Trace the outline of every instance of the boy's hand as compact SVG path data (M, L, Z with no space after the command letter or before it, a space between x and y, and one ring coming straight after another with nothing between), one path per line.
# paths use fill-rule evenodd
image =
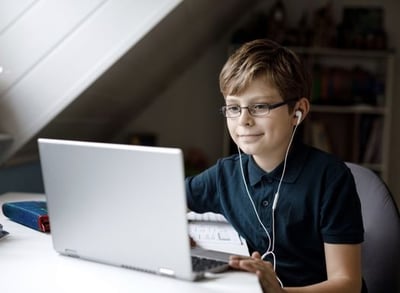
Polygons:
M235 255L230 257L229 264L232 268L238 269L254 273L257 275L261 286L264 292L275 293L280 293L284 292L279 283L276 275L274 271L273 266L270 262L262 260L260 253L254 251L251 257L237 256Z

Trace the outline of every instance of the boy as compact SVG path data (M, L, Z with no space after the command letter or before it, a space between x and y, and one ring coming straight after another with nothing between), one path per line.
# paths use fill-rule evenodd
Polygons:
M269 40L256 40L245 44L228 59L220 74L220 88L225 100L225 105L221 110L227 121L227 126L231 137L238 147L238 154L220 160L213 166L196 176L185 179L189 209L201 213L209 211L223 214L248 243L251 257L232 256L230 260L231 267L257 273L264 292L361 292L362 285L360 244L363 240L363 228L360 204L351 172L342 161L331 155L303 144L298 140L294 139L297 127L307 115L310 109L309 101L311 85L308 75L297 56L289 50Z

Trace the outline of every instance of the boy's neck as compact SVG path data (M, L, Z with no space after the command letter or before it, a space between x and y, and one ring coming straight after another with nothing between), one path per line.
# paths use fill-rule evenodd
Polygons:
M282 150L284 151L279 151L275 153L272 153L268 156L253 156L254 161L256 162L258 166L266 172L269 173L271 172L277 167L281 164L284 159L286 151L287 150Z

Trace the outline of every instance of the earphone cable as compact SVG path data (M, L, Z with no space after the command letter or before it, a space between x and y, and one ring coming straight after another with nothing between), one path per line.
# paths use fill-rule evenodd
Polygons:
M239 158L241 171L242 178L245 186L246 192L247 195L251 203L252 207L254 211L258 221L262 227L266 234L269 241L268 240L268 245L267 252L269 252L271 248L271 238L268 231L262 222L260 218L256 208L253 200L250 194L245 177L244 173L242 160L240 148L238 147Z
M272 251L274 251L275 245L275 212L278 201L280 194L280 190L283 179L286 172L287 160L288 156L298 125L299 124L296 124L291 136L288 146L286 150L284 161L283 169L276 193L274 199L272 209Z
M267 255L271 255L273 260L273 268L276 272L276 256L274 252L275 244L275 212L277 204L279 198L279 194L282 183L286 170L287 160L290 149L299 123L297 123L294 128L285 153L283 168L281 176L279 182L278 186L277 191L274 196L273 204L272 209L272 238L260 218L255 205L248 188L247 182L245 178L241 152L239 146L237 146L238 150L240 165L241 173L244 184L246 191L246 193L250 201L256 216L259 223L262 227L268 239L268 247L266 252L262 256L263 260ZM277 275L277 279L283 289L283 284Z

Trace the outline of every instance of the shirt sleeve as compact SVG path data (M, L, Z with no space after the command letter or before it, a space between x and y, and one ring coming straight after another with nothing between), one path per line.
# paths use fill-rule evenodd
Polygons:
M363 242L364 231L362 218L360 201L357 193L353 176L350 170L345 166L337 166L327 172L327 186L326 191L323 195L321 200L320 221L321 231L324 242L329 243L354 244Z
M187 204L189 209L198 213L211 212L220 213L220 206L218 198L217 189L217 165L215 165L197 175L189 177L185 179L185 183L187 199Z

